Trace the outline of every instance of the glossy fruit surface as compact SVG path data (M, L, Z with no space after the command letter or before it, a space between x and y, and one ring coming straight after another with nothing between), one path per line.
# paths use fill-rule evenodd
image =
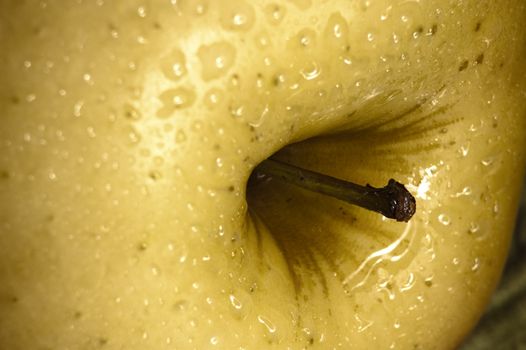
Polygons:
M479 317L497 281L506 253L524 169L526 144L525 5L520 1L204 1L110 1L1 2L0 37L3 44L0 69L0 221L0 344L2 348L251 349L264 348L451 349L457 345ZM344 179L381 186L391 177L405 183L417 198L417 214L409 224L394 223L374 214L274 181L244 190L253 166L277 151L280 159Z

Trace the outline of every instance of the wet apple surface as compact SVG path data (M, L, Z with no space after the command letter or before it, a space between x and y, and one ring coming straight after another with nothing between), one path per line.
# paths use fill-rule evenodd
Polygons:
M526 151L526 78L523 58L526 54L525 5L518 1L283 1L154 1L53 3L7 2L0 3L0 37L5 48L0 55L0 116L0 235L0 347L14 349L121 349L255 349L262 348L451 349L458 345L482 313L502 270L517 205ZM274 180L246 187L253 168L272 155L282 161L345 180L381 187L392 177L405 184L417 200L418 211L409 223L398 223L371 212Z

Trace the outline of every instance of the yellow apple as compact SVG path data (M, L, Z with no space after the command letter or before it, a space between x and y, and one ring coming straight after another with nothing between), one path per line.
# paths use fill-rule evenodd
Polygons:
M526 98L526 11L524 1L383 0L294 0L46 1L0 2L0 118L0 348L5 349L424 349L453 349L480 317L501 272L514 220L525 160ZM245 187L254 167L277 151L276 159L346 180L381 187L390 177L406 184L417 200L417 212L409 223L397 223L376 214L274 179Z

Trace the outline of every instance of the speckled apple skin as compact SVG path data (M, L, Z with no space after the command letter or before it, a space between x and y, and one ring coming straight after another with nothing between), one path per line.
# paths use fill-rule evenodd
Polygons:
M42 1L0 2L0 318L0 349L453 349L478 320L499 278L512 230L524 168L526 145L526 25L526 9L523 1L375 1L269 0L189 1ZM381 187L392 177L406 184L417 199L417 214L409 223L396 223L347 204L274 181L246 189L246 182L255 165L277 151L276 158L347 180Z

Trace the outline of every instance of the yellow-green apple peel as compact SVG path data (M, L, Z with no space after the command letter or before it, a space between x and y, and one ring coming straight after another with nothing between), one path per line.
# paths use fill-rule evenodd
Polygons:
M454 349L480 317L502 270L515 216L526 151L526 28L526 5L521 1L346 1L298 0L160 1L2 1L0 5L0 239L0 349ZM416 198L418 211L408 223L401 223L278 180L246 187L253 169L272 154L275 159L340 179L379 187L393 178L405 185Z

